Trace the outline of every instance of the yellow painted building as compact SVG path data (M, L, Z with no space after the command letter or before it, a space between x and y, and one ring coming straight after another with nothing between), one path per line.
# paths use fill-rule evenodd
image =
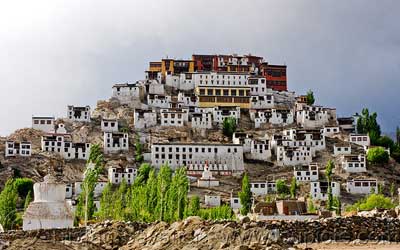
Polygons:
M191 60L184 60L166 59L162 59L161 62L150 62L148 71L147 72L151 74L152 76L157 75L157 73L161 72L161 75L162 81L165 81L166 74L194 73L195 63L195 61Z
M250 87L246 86L200 86L196 88L196 93L199 97L199 107L204 107L227 106L238 106L241 108L246 109L250 109Z

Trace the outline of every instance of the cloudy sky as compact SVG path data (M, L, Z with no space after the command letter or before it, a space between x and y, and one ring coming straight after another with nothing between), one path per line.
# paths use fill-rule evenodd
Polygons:
M32 115L46 115L65 116L67 104L95 106L97 100L109 98L114 83L143 79L148 61L157 60L162 57L188 58L193 53L250 53L262 56L271 63L288 65L288 80L290 89L302 94L309 89L314 90L318 104L337 107L339 115L350 115L366 107L377 112L384 131L393 131L396 125L400 125L400 61L400 1L371 0L329 1L265 1L219 1L213 0L191 1L185 0L151 1L51 0L33 1L5 0L0 2L0 135L6 135L18 128L30 126Z

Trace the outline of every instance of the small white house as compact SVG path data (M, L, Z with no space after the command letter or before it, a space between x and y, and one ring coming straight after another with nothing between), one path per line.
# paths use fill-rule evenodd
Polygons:
M321 130L322 134L326 137L334 137L332 136L336 135L340 133L340 130L339 126L324 126L323 130L322 128Z
M285 126L293 123L294 121L293 111L289 109L283 109L285 108L280 109L275 108L271 109L259 110L251 110L250 113L250 118L253 122L254 120L255 128L259 128L264 124L269 124L274 125Z
M271 156L272 154L271 150L270 141L267 139L252 139L250 145L250 153L247 153L246 156L248 159L264 161L268 161L271 160Z
M310 164L312 161L312 153L310 147L303 146L293 147L281 146L277 146L277 165L280 166L288 166L305 165Z
M271 94L267 94L269 95L257 96L253 96L252 95L250 105L251 103L251 109L270 109L274 108L275 103L274 102L274 96Z
M243 145L243 152L246 153L250 153L253 140L253 135L245 132L235 132L232 137L232 141L234 145L235 144Z
M137 168L136 168L132 166L128 166L125 168L110 167L108 170L108 179L110 183L115 184L119 184L123 181L121 180L125 180L128 185L133 184L134 181L137 176Z
M212 113L206 113L198 112L196 113L191 113L190 116L191 127L193 128L206 129L210 129L213 127L212 124Z
M329 185L328 182L324 181L312 181L314 182L310 182L310 193L312 198L316 200L327 200L328 196L328 189ZM340 184L337 182L330 182L331 186L332 194L333 197L339 197L340 195Z
M338 144L334 144L334 156L343 155L350 155L351 153L351 144L347 143L336 143Z
M361 154L359 155L343 155L342 158L342 169L347 172L350 173L358 173L367 172L366 163L366 159L365 155Z
M182 73L180 74L167 74L165 80L166 85L174 88L180 90L192 90L195 88L195 84L192 76L194 75L191 73Z
M171 96L161 95L152 94L148 94L147 97L147 103L149 107L158 108L169 108L170 106L171 100Z
M72 105L70 105L68 106L67 115L68 119L72 121L81 122L90 122L90 106L80 107L76 107Z
M251 86L250 93L252 96L262 96L267 94L272 93L272 89L268 89L266 84L266 80L265 77L259 76L253 76L248 78L248 86Z
M210 207L216 207L221 205L221 197L218 195L205 195L205 206Z
M47 133L54 133L55 129L55 118L53 117L45 117L33 116L32 119L32 128L38 130L40 130Z
M140 101L143 96L144 93L143 86L137 83L126 83L122 84L115 84L112 88L112 97L118 99L121 104L127 104L131 103L135 101Z
M276 183L274 182L269 181L265 181L263 182L251 182L250 185L250 189L253 194L257 196L267 195L268 194L277 192L276 191Z
M369 135L361 134L350 134L349 137L349 141L356 144L361 146L366 147L370 146L370 139Z
M371 194L373 190L375 194L376 193L378 192L378 183L377 179L352 179L354 180L349 180L348 179L346 188L348 193L353 194Z
M239 121L240 117L240 107L224 107L220 106L222 107L215 107L213 111L213 121L220 124L223 123L224 119L230 117L231 117L235 118L237 122Z
M242 209L240 208L243 206L241 206L239 197L232 197L231 195L230 202L230 207L234 210Z
M180 92L179 92L177 97L177 101L181 103L182 103L183 107L198 107L199 99L195 94L187 94Z
M65 159L76 159L87 160L89 156L90 150L90 144L82 142L74 143L70 134L50 134L42 137L41 142L41 148L43 152L53 152L57 153Z
M94 193L94 197L99 198L97 197L101 197L104 190L108 183L107 181L98 181L95 186L93 193ZM74 191L73 196L77 197L82 193L83 189L82 184L84 183L81 181L79 181L74 183Z
M10 141L6 141L5 146L5 157L18 156L22 156L26 157L27 156L31 156L32 147L31 146L31 142L17 142L9 140Z
M319 177L319 168L317 163L313 163L305 166L298 166L294 167L294 176L298 182L313 182L318 181Z
M102 119L101 124L101 130L104 132L118 132L118 120L116 119Z
M107 153L117 153L123 151L128 151L129 147L129 144L128 133L118 132L104 132L103 142L104 148L104 152Z
M188 121L189 114L189 110L187 109L181 109L177 108L175 109L161 109L160 112L161 122L161 126L172 126L181 127L186 125Z
M305 128L320 128L331 123L336 122L336 109L330 108L326 108L319 106L309 106L304 104L299 106L302 108L296 110L296 119L297 125L301 126Z
M154 110L147 110L135 109L134 116L134 127L137 129L149 128L157 125L157 112Z

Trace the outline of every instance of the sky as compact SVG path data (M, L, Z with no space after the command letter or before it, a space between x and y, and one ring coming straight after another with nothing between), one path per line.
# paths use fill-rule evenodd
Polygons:
M273 64L287 64L288 88L301 95L310 89L314 91L317 104L337 108L338 116L349 116L365 107L376 112L383 131L394 131L396 126L400 125L400 59L400 1L378 0L316 1L307 0L285 1L253 0L245 1L205 0L199 1L177 0L128 1L116 0L111 1L95 0L45 0L37 1L1 0L0 8L0 135L7 135L17 129L31 126L31 115L53 115L57 117L66 117L67 105L89 105L94 108L98 100L108 99L111 95L111 86L116 83L132 82L142 79L149 61L154 61L164 57L186 59L194 53L217 54L231 53L260 55Z

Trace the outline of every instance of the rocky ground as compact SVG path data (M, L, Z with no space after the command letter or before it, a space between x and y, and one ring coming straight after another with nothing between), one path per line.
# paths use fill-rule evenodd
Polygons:
M399 249L400 219L385 217L354 217L323 219L314 221L298 222L257 222L251 221L246 217L239 222L234 221L216 222L202 220L198 217L190 217L182 221L169 224L162 222L157 222L150 224L131 222L114 222L108 221L92 225L87 228L80 228L57 230L45 230L25 232L21 231L11 231L4 233L0 233L0 249L41 249L70 249L98 250L102 249L141 250L202 250L217 249L250 250L272 249L276 250L315 249L337 250L352 249L356 250L377 249Z

